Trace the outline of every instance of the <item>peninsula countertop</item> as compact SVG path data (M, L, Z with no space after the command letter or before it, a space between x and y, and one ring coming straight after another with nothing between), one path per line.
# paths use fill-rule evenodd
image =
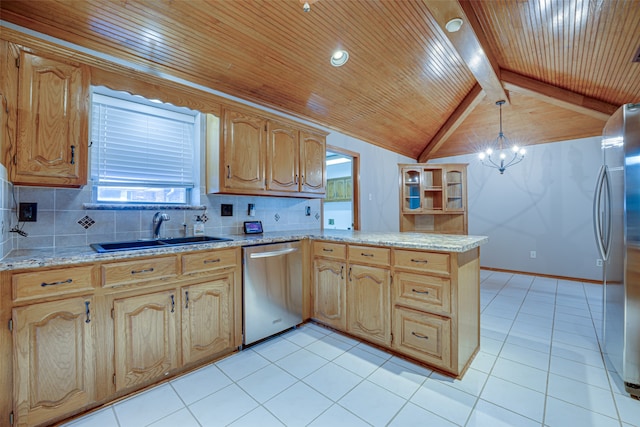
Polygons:
M258 235L231 235L219 236L233 239L229 241L132 250L104 253L95 252L89 245L59 248L31 249L19 249L11 251L0 263L0 271L44 267L51 267L90 262L118 260L122 259L196 251L264 244L303 239L322 240L358 244L385 246L400 248L446 252L465 252L488 242L488 236L454 235L396 232L370 232L337 230L311 231L296 231L270 232Z

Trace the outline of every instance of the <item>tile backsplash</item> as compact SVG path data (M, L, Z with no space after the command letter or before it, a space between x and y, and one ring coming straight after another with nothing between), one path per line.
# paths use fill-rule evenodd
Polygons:
M3 216L2 239L2 257L6 256L12 249L50 248L87 245L91 243L152 238L152 220L155 213L161 211L169 215L170 220L163 223L161 235L165 237L192 235L196 216L206 213L205 235L242 234L244 221L255 220L262 221L265 232L295 230L321 230L321 202L317 199L306 199L251 196L211 195L201 193L200 204L207 210L175 210L87 209L83 206L92 202L91 191L92 187L88 185L81 189L70 189L15 186L16 203L37 203L37 222L22 222L18 225L27 233L26 238L8 230L17 225L14 203L10 194L12 184L6 180L6 170L3 170L1 196ZM233 204L232 216L221 216L221 204ZM255 204L255 216L248 216L248 204Z

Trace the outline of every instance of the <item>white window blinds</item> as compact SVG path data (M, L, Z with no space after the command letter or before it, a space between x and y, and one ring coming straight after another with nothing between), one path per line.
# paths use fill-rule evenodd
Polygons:
M195 156L196 115L169 110L100 94L94 93L92 99L92 146L91 150L92 178L95 185L104 186L183 187L188 188L194 186L194 174L198 169Z

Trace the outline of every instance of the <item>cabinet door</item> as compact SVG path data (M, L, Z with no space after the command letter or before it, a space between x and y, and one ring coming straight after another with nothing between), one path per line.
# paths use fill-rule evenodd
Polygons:
M233 345L233 295L232 290L233 274L218 279L182 288L182 341L183 363L188 364L230 349Z
M327 260L318 258L314 262L314 318L321 322L340 330L346 330L346 266L344 262Z
M300 156L301 160L301 192L324 194L326 183L326 144L325 137L321 135L300 131L301 152Z
M444 210L448 212L464 212L466 209L466 167L459 165L454 166L447 166L445 170L445 181L446 185L445 194L445 203Z
M56 417L76 410L91 403L94 398L95 383L94 326L91 315L93 298L73 298L65 300L38 304L13 309L14 331L14 395L17 420L16 425L38 425Z
M389 346L391 342L390 325L390 270L380 268L353 264L349 266L347 292L348 310L347 331L353 334L382 345Z
M248 114L234 111L226 110L224 118L224 144L223 148L224 168L224 188L229 189L252 190L265 190L265 156L266 152L265 139L266 119Z
M422 208L421 193L422 192L421 185L421 170L417 168L402 168L401 172L402 186L401 190L402 192L401 208L403 212L413 213L420 212Z
M270 190L295 192L299 191L300 176L299 165L300 143L297 129L275 121L270 121L268 125L267 154L267 188Z
M113 304L114 317L116 391L151 382L163 376L170 371L178 367L178 351L177 332L178 310L175 291L171 290L115 300Z
M52 59L44 58L21 51L20 64L18 102L18 133L12 178L14 184L54 186L80 186L86 184L88 133L88 105L89 83L88 73L84 67L63 63Z

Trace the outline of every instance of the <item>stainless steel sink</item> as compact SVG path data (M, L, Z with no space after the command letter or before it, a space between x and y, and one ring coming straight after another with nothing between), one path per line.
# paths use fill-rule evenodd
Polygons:
M210 243L227 241L231 241L233 239L208 236L193 236L191 237L184 237L150 240L143 240L116 242L95 243L90 245L95 251L100 253L121 251L147 249L157 247L184 245L187 245L203 243Z
M226 238L207 236L193 236L189 237L181 237L166 239L158 240L164 244L175 245L191 244L200 243L217 242L226 241L230 241L233 239Z

